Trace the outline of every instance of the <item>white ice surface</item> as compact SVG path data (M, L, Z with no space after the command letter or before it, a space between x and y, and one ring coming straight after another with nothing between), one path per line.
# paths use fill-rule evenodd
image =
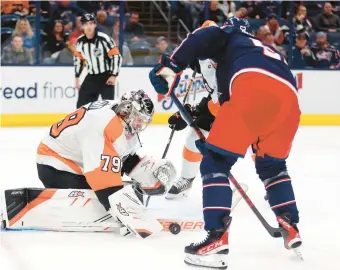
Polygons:
M297 135L288 164L294 187L300 213L301 222L299 226L304 242L304 262L299 261L291 252L285 250L281 239L274 239L269 236L244 202L240 203L234 214L230 239L229 269L234 270L335 270L339 269L340 243L339 223L340 219L340 127L301 127ZM191 269L183 263L183 247L192 241L200 240L202 233L181 233L176 236L166 233L144 240L140 240L133 237L125 238L109 233L65 233L43 232L0 232L0 270L7 270L117 270L136 270L140 269L157 270L172 270ZM0 189L23 187L41 187L36 171L35 158L36 149L47 128L0 129ZM233 173L238 180L250 186L248 193L258 207L274 226L275 220L267 204L263 199L265 193L262 184L257 178L250 158L239 161L233 169ZM171 130L163 126L151 126L142 137L144 144L143 152L161 156ZM189 202L182 200L178 212L181 216L191 212L188 207L200 210L201 198L200 180L196 179L194 187L188 198ZM182 144L186 131L176 133L168 155L174 162L180 172ZM172 212L175 205L171 205Z

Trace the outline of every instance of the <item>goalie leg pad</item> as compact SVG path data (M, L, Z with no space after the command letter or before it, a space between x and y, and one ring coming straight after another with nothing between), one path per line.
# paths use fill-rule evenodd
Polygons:
M70 189L51 189L29 188L22 188L20 189L5 190L2 197L2 207L1 211L6 224L7 229L18 230L25 230L29 229L40 230L63 231L115 231L122 226L108 214L103 206L98 200L96 195L92 190Z
M146 209L137 197L131 185L128 185L123 188L109 197L109 201L111 206L110 212L112 216L116 216L122 223L125 226L136 236L139 238L145 238L162 231L163 227L159 221Z

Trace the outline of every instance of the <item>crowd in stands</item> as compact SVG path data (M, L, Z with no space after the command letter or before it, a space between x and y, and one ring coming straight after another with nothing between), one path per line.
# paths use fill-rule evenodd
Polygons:
M96 14L98 31L102 31L112 37L118 46L120 45L120 22L124 21L124 41L122 45L123 65L150 65L155 64L162 53L171 54L176 45L165 36L155 36L151 37L145 34L147 27L140 22L140 14L125 7L125 15L124 20L120 20L120 1L40 1L40 21L36 20L37 10L35 1L9 1L3 0L1 4L1 64L34 64L38 54L41 63L50 64L73 64L73 54L77 39L82 33L81 16L85 13L91 13ZM323 2L319 1L294 1L294 9L293 26L289 24L290 3L286 1L219 1L213 0L209 2L199 1L180 0L169 2L173 21L181 20L190 31L196 29L207 19L215 21L218 25L222 25L229 18L233 16L248 19L251 26L249 31L264 42L274 47L283 55L288 58L288 53L292 53L291 68L327 68L336 69L340 68L339 56L340 42L340 1ZM36 53L37 40L40 40L40 51ZM40 33L35 33L39 22ZM289 37L292 32L294 37Z

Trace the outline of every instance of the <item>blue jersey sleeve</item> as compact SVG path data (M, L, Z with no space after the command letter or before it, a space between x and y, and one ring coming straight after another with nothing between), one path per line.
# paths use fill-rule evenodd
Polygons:
M197 58L202 60L215 57L218 55L221 50L227 43L228 39L228 35L218 27L212 26L204 28L200 28L196 30L187 37L174 52L170 58L177 63L182 69L184 69Z

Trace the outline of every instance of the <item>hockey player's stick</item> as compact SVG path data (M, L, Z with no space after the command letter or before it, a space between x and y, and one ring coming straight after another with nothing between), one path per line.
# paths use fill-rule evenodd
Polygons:
M239 192L248 205L267 231L272 237L277 238L281 237L281 235L280 230L269 225L269 224L259 211L251 200L247 195L244 190L240 185L238 182L230 172L228 178ZM198 136L200 140L205 141L205 136L197 126L197 125L181 103L173 92L170 95L173 101L178 108L186 122L192 127Z
M183 101L183 105L184 105L187 99L188 95L190 91L195 77L197 72L196 69L195 69L190 79L189 83L187 87ZM169 137L166 147L163 153L162 158L163 159L165 158L167 154L175 132L176 131L173 127ZM151 196L148 196L146 200L145 206L147 207L149 203Z
M196 75L196 70L195 70L192 75L189 82L182 104L185 105L187 98L192 86L194 79ZM165 149L163 153L162 158L163 159L165 158L169 149L170 144L172 140L173 136L175 132L175 128L172 128L172 130L169 138Z

